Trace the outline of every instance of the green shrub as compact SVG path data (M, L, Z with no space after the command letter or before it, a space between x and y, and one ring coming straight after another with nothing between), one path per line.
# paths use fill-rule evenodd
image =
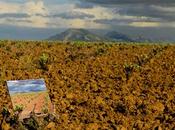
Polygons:
M47 114L49 111L47 107L43 107L45 108L42 108L42 112L45 114Z
M3 117L7 116L7 118L10 114L9 110L5 107L2 109L1 115L2 113Z
M24 109L22 105L16 105L14 111L16 112L20 112L24 110L22 109Z
M0 48L5 47L5 43L2 41L0 41Z
M98 48L95 53L96 56L100 56L106 53L108 51L104 48Z
M123 67L124 67L125 74L126 76L126 78L128 81L131 75L135 70L140 69L140 66L138 64L134 64L128 63L130 64L125 63Z
M39 60L39 64L41 68L41 69L46 70L47 70L47 66L49 58L50 57L46 54L44 53L40 56Z

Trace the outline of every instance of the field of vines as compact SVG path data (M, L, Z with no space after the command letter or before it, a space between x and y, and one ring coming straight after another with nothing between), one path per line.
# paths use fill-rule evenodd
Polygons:
M52 103L55 105L56 113L59 117L59 118L56 124L56 129L72 129L81 130L85 129L90 130L106 130L145 130L149 129L162 130L166 130L175 129L175 45L167 44L154 44L134 43L130 44L124 43L99 43L67 42L27 41L0 41L0 108L7 107L11 108L11 104L10 99L6 85L6 80L14 80L33 79L44 78L47 86ZM0 116L0 124L2 121L2 116Z

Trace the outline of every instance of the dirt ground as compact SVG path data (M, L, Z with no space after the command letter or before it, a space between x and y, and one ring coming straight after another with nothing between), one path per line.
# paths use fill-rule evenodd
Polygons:
M35 113L39 113L44 114L44 113L46 110L52 112L53 112L53 106L51 104L50 100L46 91L42 92L25 93L17 94L12 96L12 100L13 108L14 108L18 105L23 107L23 110L21 114L20 113L20 118L22 119L28 117L29 117L30 114L33 110Z
M60 43L12 41L1 41L0 46L0 105L2 109L4 105L11 107L10 100L6 86L6 80L12 80L33 79L44 78L49 91L50 98L55 105L57 115L59 115L59 120L56 125L58 129L85 129L89 130L96 129L118 129L127 130L139 129L143 130L152 129L161 129L166 130L175 129L175 45L143 44L128 44L118 43L114 44L94 43Z

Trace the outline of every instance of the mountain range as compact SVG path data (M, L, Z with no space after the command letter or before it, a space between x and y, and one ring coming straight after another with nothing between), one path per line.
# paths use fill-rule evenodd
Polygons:
M65 41L86 41L88 42L97 41L95 42L100 41L112 41L129 42L139 42L150 41L149 39L145 39L145 38L139 36L137 37L132 38L127 35L120 33L116 31L107 32L106 34L102 35L97 34L85 29L67 29L67 30L61 33L55 35L48 38L47 40L51 40L56 41L54 40Z

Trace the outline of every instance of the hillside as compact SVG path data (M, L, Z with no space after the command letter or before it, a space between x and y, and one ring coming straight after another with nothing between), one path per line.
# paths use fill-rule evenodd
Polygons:
M105 36L112 40L117 41L131 42L134 41L133 39L126 35L121 33L115 32L117 31L110 31L112 32L108 32Z
M68 29L64 31L65 32L59 33L57 34L48 38L47 40L56 41L56 40L61 41L85 41L89 42L88 41L92 42L101 41L105 41L112 42L110 41L127 42L145 42L147 41L151 42L151 40L145 38L140 36L134 37L129 37L128 35L120 33L115 31L111 31L105 34L106 35L101 35L97 33L92 33L92 32L85 29Z
M83 29L69 29L59 34L57 34L54 36L49 37L48 40L53 40L68 41L102 41L106 40L106 39L102 37L92 33L90 31Z

